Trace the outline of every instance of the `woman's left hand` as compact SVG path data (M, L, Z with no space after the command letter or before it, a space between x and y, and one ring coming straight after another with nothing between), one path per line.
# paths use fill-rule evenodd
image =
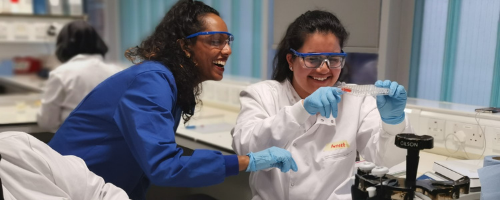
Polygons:
M377 106L381 116L383 122L394 125L403 122L405 115L404 110L406 105L407 97L407 93L403 86L398 84L397 82L392 82L388 80L383 81L379 80L374 85L378 87L389 88L390 90L389 95L381 95L377 96Z

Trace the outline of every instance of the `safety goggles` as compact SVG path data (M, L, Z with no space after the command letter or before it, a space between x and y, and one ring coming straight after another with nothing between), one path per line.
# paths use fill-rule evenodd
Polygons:
M296 57L301 57L303 61L306 68L318 68L324 64L322 63L326 63L328 67L332 69L339 68L343 68L347 54L342 51L340 52L342 53L300 53L291 48L290 49Z
M234 37L231 33L227 32L211 31L213 32L200 32L187 36L186 39L188 39L199 36L203 36L199 38L202 42L204 44L208 47L222 50L226 45L226 44L230 46L232 42L233 40L234 42Z

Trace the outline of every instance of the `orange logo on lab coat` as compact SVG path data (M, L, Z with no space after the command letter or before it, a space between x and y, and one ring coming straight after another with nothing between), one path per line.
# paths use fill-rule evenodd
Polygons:
M327 144L324 148L323 151L329 151L333 150L340 149L348 148L349 146L348 142L345 140L343 141L341 141Z

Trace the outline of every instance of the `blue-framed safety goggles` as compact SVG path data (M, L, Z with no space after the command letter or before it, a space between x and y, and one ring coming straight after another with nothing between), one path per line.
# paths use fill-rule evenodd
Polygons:
M192 34L186 37L186 39L188 39L193 38L198 36L207 35L207 37L200 38L203 43L209 47L213 48L222 49L226 46L226 44L230 46L232 42L233 40L234 42L234 36L230 33L228 32L213 31L209 32L200 32Z
M301 57L303 61L306 68L318 68L324 64L322 63L326 63L329 68L343 68L347 54L342 51L340 52L342 53L333 53L328 52L322 53L300 53L295 50L291 48L290 47L290 51L296 56Z

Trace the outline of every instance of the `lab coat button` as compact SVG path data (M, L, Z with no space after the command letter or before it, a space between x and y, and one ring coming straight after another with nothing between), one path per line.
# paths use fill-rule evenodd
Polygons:
M293 146L296 147L296 143L293 143Z
M331 123L334 123L334 120L331 120Z
M324 119L321 119L322 122L324 122Z
M294 183L291 183L291 187L295 186L294 185Z

